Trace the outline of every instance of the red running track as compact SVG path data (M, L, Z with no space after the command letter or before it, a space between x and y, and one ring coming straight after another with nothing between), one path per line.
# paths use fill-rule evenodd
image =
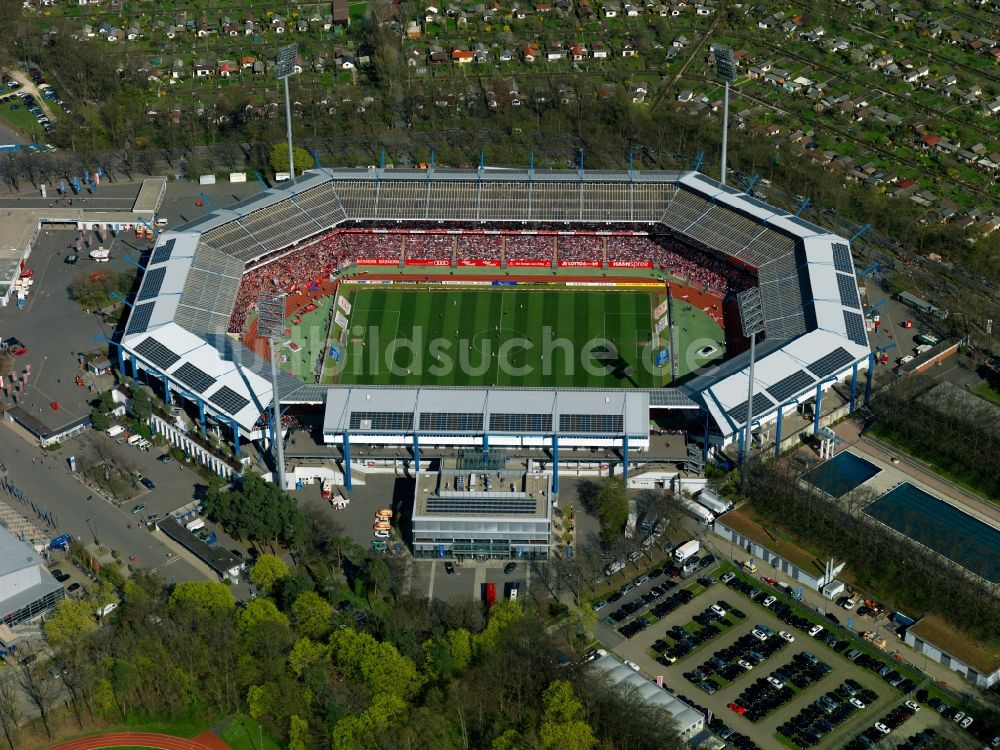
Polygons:
M192 739L187 739L159 733L139 732L115 732L78 738L52 746L47 750L97 750L105 748L126 747L134 747L153 748L157 750L230 750L229 746L211 732L205 732Z

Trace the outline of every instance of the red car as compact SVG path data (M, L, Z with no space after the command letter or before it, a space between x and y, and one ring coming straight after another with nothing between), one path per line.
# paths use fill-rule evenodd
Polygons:
M740 715L746 714L747 709L743 707L736 703L729 703L727 706L730 710Z
M774 585L777 583L776 579L770 577L762 576L761 575L760 580L770 585Z

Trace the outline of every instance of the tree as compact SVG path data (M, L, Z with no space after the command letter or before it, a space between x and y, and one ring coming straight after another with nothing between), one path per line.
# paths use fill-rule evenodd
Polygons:
M290 625L287 616L278 610L273 601L258 597L249 602L239 615L239 629L242 636L246 637L256 631L264 625L270 623L275 623L286 628Z
M375 598L379 598L379 590L387 588L390 580L390 571L385 561L380 558L370 556L364 560L362 568L362 578L368 591L373 594Z
M305 592L297 597L292 606L292 612L295 622L296 631L301 634L314 639L320 639L327 633L330 627L333 609L330 604L315 592Z
M276 555L264 554L258 557L250 570L249 579L265 593L269 593L280 580L289 576L289 570L286 564Z
M290 548L298 546L307 536L306 521L294 500L289 494L272 483L265 482L259 475L249 474L243 477L236 488L210 487L206 494L204 508L209 517L222 524L224 529L238 540L246 538L254 541L270 543L275 540Z
M96 624L94 620L91 605L84 601L73 599L63 599L48 617L44 624L44 630L47 642L54 648L60 648L86 635L96 629Z
M19 685L30 702L38 711L47 735L50 740L52 736L50 722L50 716L59 687L52 678L43 668L40 662L36 660L30 664L22 664L18 677Z
M270 157L271 167L275 173L289 171L289 164L287 143L277 143L272 146ZM313 160L309 152L305 149L294 145L293 150L296 173L300 174L307 169L311 168L313 164Z
M176 584L170 596L168 604L171 611L187 610L197 615L208 616L230 611L235 608L235 600L229 588L221 582L205 581L188 581Z
M102 271L95 274L82 274L73 279L69 287L70 297L83 309L88 312L97 311L112 304L114 300L110 295L113 291L123 297L127 296L132 286L135 276L135 272L106 272Z
M629 515L629 503L627 491L622 480L614 478L609 478L598 487L592 498L592 503L601 523L601 534L603 538L609 539L620 535L623 531Z
M111 425L109 419L105 413L95 409L90 412L91 425L95 430L104 431Z
M0 726L9 745L9 750L14 750L19 727L22 717L20 696L15 681L5 674L0 680Z

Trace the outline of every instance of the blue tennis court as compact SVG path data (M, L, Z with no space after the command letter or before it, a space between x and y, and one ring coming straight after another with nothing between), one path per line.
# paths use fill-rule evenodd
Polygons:
M838 498L850 492L880 473L881 469L874 464L849 451L844 451L802 475L804 480L834 498Z
M991 581L1000 580L1000 531L909 483L904 482L865 508L868 515L943 555L969 570Z

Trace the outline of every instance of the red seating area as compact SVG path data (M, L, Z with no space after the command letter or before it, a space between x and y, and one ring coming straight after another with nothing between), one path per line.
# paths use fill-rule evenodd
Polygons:
M477 233L456 235L456 256L458 260L473 260L500 261L503 247L503 238L499 235L487 235Z
M604 249L605 237L593 235L570 236L560 235L557 239L557 256L559 261L581 262L592 261L604 261Z
M607 257L609 264L619 263L623 265L638 265L645 262L651 262L653 266L658 265L662 248L654 239L644 236L612 236L607 238Z
M405 236L405 259L421 259L452 260L454 245L454 236L437 234L414 234Z
M228 332L241 333L244 329L249 314L255 309L260 292L265 288L272 288L290 293L307 289L311 285L323 282L347 258L347 250L339 233L330 233L309 245L300 247L274 260L254 268L244 274L239 287L235 304L229 323Z
M351 258L355 260L361 259L399 262L402 251L402 234L385 234L345 232L341 235Z
M551 262L553 258L553 237L536 235L507 235L505 239L505 255L507 262L521 260L547 261Z

